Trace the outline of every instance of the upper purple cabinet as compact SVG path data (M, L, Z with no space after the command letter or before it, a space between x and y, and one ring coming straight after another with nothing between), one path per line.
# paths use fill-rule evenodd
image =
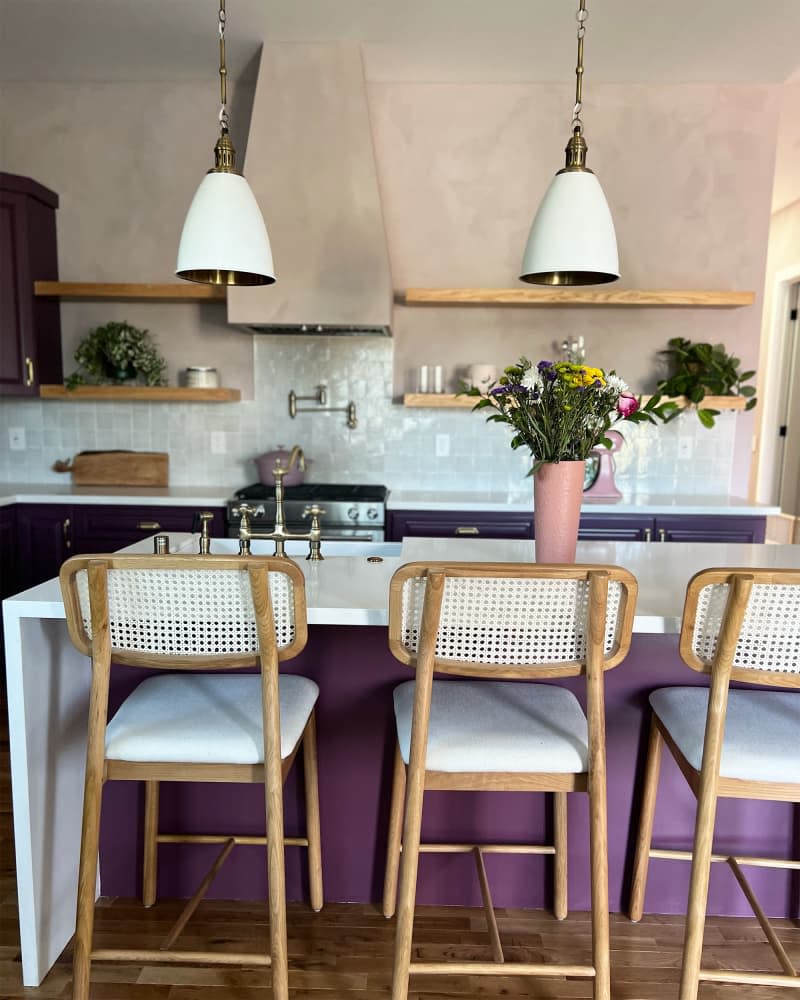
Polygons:
M63 379L61 348L60 311L58 299L34 297L34 281L58 279L56 227L57 195L32 179L0 172L0 395L37 396L41 383L61 383Z

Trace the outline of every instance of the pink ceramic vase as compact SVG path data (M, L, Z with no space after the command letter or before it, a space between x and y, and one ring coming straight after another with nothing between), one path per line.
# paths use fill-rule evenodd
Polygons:
M535 558L538 563L570 563L575 561L577 539L584 479L584 461L562 461L557 463L545 463L534 475L534 502Z

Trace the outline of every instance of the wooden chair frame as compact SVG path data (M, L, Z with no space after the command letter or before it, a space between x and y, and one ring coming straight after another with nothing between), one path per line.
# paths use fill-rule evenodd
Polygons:
M92 673L76 923L73 957L73 999L88 1000L92 960L271 966L273 996L278 1000L288 999L288 976L284 844L307 846L311 904L318 911L323 903L315 718L313 711L304 731L286 760L281 760L279 663L297 655L307 643L307 619L303 573L292 561L268 557L87 555L65 561L60 576L70 637L78 649L91 658ZM264 739L264 764L140 763L106 759L105 746L111 663L178 671L260 667ZM164 842L221 843L222 849L194 896L189 901L159 949L104 949L92 947L102 785L112 779L145 781L145 816L143 902L151 906L156 899L157 845ZM247 572L253 601L259 649L255 652L207 656L169 655L111 648L107 580L109 571L120 569L235 570ZM266 844L268 865L270 946L265 953L182 951L172 947L236 843ZM158 786L163 781L188 781L262 783L265 790L266 838L158 834ZM303 747L307 837L284 837L282 788L301 743ZM288 646L277 647L268 573L284 573L292 583L295 638ZM91 639L84 625L76 582L78 573L87 571L91 614Z
M610 1000L604 680L604 672L623 660L630 645L637 584L630 572L613 566L556 565L439 563L411 563L396 571L390 586L389 646L396 658L417 670L409 762L407 768L396 746L384 891L384 915L391 918L397 908L397 920L391 1000L407 1000L409 974L562 976L593 977L595 1000ZM535 679L585 675L589 745L589 768L584 774L452 772L425 770L434 672L498 679ZM436 655L436 644L446 580L455 577L585 580L590 586L585 660L519 666L447 660ZM483 859L484 853L541 853L555 856L555 915L559 920L567 916L567 792L584 791L589 794L593 965L555 965L543 963L505 963ZM419 851L471 852L475 859L490 934L493 962L412 962L411 953ZM459 790L545 791L554 793L554 841L553 845L420 844L423 792L436 789ZM415 576L427 577L417 655L410 653L400 636L404 582ZM603 651L609 581L622 583L617 644L608 656Z
M635 855L630 914L632 921L641 920L650 858L692 861L679 1000L696 1000L700 981L800 988L800 978L745 877L740 865L800 870L800 861L744 856L734 857L712 852L717 799L723 797L800 802L800 782L767 782L726 778L719 775L730 682L734 680L761 685L800 688L800 675L732 665L752 589L755 584L800 585L800 572L794 570L707 569L693 576L687 589L680 639L680 655L690 668L711 676L701 769L697 771L680 751L656 713L652 712L644 782L643 801ZM711 863L726 863L731 868L782 968L783 974L709 969L701 967L703 941ZM662 748L666 744L698 801L692 852L651 848ZM692 647L700 593L707 585L728 583L728 597L713 661L709 664L700 659Z

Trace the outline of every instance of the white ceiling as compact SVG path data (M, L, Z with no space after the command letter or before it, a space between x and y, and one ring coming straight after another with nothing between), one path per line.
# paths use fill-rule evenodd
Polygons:
M575 57L575 0L227 0L228 62L233 79L251 64L261 42L347 40L362 41L368 79L388 81L563 81L571 78ZM784 82L799 71L800 0L590 0L586 48L586 80L625 82ZM0 80L41 81L198 79L215 73L217 0L0 0Z

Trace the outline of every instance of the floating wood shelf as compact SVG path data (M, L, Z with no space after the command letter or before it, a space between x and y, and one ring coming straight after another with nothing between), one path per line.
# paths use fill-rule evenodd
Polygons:
M522 306L601 306L624 307L691 307L712 308L749 306L754 302L755 293L750 291L668 290L645 291L639 290L587 290L579 288L537 289L528 288L492 289L408 288L402 295L401 301L408 305L423 305L492 306L499 305Z
M35 281L34 286L34 295L56 297L64 299L102 299L189 302L226 302L226 288L222 286L208 285L191 282L157 284L149 283L97 283L50 281Z
M477 397L464 395L444 394L426 394L414 393L403 395L403 405L407 407L422 408L448 408L471 409L479 401ZM747 398L739 396L706 396L702 402L702 408L721 410L743 410L747 403ZM662 397L662 401L672 400L683 407L694 406L684 397ZM650 396L642 396L643 403L650 399Z
M71 390L62 385L40 385L40 398L73 401L109 401L124 402L135 401L158 402L235 402L241 400L241 393L239 389L217 387L211 388L128 386L79 386Z

